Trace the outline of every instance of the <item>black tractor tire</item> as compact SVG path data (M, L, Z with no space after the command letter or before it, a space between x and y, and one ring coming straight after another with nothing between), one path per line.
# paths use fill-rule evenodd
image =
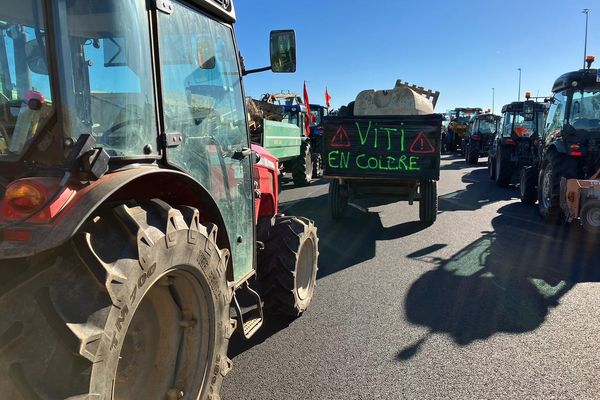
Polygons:
M421 197L419 203L419 217L420 221L429 224L433 224L437 218L438 207L437 186L437 182L433 180L425 180L420 182L420 189Z
M583 228L589 233L593 235L600 235L600 200L596 199L587 199L584 203L580 211L580 217Z
M302 143L300 151L301 151L300 155L294 162L292 168L292 177L295 187L302 187L310 185L312 179L313 173L313 161L311 147L309 141L305 139Z
M495 181L496 177L496 163L495 158L490 155L488 155L488 159L487 163L488 173L490 180Z
M466 141L463 137L460 141L461 155L462 157L466 157Z
M538 175L536 169L532 167L526 167L521 169L520 178L520 183L519 187L520 191L520 198L521 202L525 204L532 205L537 201L538 194L537 193L537 183Z
M546 221L558 224L562 223L564 219L560 205L560 182L562 177L569 178L577 178L577 164L572 158L565 154L554 151L550 151L543 162L538 179L538 208L541 215Z
M510 155L510 151L507 147L503 146L499 146L496 153L495 162L495 174L496 184L500 187L506 187L510 184L513 174L513 166L511 162Z
M270 231L269 238L265 243L265 247L260 256L258 268L258 276L262 289L262 297L265 303L265 310L270 313L296 317L300 316L309 306L315 290L318 265L318 242L317 229L313 221L302 217L280 216L276 220Z
M216 246L216 227L201 225L197 210L185 207L174 209L157 199L140 206L122 205L97 213L70 242L60 247L30 258L1 261L0 276L0 391L5 399L93 399L102 400L178 398L182 392L186 398L217 399L224 375L231 369L231 362L227 357L227 345L236 323L228 316L232 292L225 279L228 252Z
M341 184L338 180L335 179L330 182L329 187L329 193L328 193L331 215L334 220L338 220L344 217L346 213L348 204L348 196L345 185Z
M323 166L322 155L319 153L313 153L312 156L312 160L313 168L312 177L315 178L321 178L323 175Z
M466 159L467 163L474 165L478 165L479 155L479 144L477 144L469 143L467 147L467 152Z

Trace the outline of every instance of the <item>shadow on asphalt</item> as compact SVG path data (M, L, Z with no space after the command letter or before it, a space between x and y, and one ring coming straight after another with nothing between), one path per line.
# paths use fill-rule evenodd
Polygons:
M466 188L458 191L439 196L438 199L440 212L465 211L470 211L477 210L489 204L506 200L511 200L518 197L519 193L518 189L512 186L507 188L501 188L495 185L489 178L487 168L479 168L473 170L462 177L462 181L467 184Z
M327 194L321 196L309 198L283 204L280 211L290 215L301 215L314 220L318 228L319 244L319 268L317 280L348 268L375 257L377 241L398 239L419 232L429 226L417 221L403 223L386 228L382 225L378 212L363 212L348 206L346 217L339 221L333 221L330 214ZM237 333L232 337L229 348L229 357L233 358L254 346L263 342L271 336L293 323L293 319L288 319L277 316L270 318L266 315L264 325L251 339L246 341ZM381 199L371 199L371 202L361 202L361 206L373 206L380 203Z
M518 333L533 331L544 323L550 308L557 306L561 297L577 283L600 281L600 260L597 256L598 241L591 238L576 224L565 226L553 226L546 223L538 216L536 208L518 203L512 203L501 208L498 216L492 220L494 232L482 232L482 236L449 259L428 258L427 254L435 250L426 249L413 253L411 257L436 264L437 268L424 274L412 285L405 299L406 318L412 323L428 327L430 331L415 343L397 353L397 359L401 361L409 359L415 355L431 334L446 333L459 345L467 345L476 340L484 340L499 332Z

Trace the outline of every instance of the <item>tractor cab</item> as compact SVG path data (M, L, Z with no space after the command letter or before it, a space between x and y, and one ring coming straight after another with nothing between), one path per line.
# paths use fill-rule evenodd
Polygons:
M552 90L554 94L549 109L543 136L544 142L544 149L554 148L561 152L576 158L581 167L585 169L584 175L591 176L600 166L600 129L600 69L583 69L564 74L556 80Z
M465 149L465 137L469 122L477 115L483 113L481 108L463 108L456 108L450 112L450 119L447 136L448 147L451 152L454 152L460 146L463 153Z
M547 108L546 104L527 99L528 100L521 102L513 102L502 107L502 128L500 133L503 140L513 144L516 142L525 141L529 142L532 139L539 138L543 129L544 119Z
M472 164L476 163L479 157L488 153L490 144L492 139L499 129L501 117L497 115L485 113L475 116L471 121L465 137L465 157L467 162Z

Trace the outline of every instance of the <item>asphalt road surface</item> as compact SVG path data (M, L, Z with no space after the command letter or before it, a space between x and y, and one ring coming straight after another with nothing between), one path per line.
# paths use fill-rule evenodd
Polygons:
M287 214L303 215L315 220L319 230L320 248L318 287L309 309L297 320L267 319L263 330L249 341L234 338L229 349L235 368L225 379L222 399L496 399L555 398L600 399L600 241L587 237L579 226L550 226L539 218L536 208L519 203L517 186L502 190L489 181L483 157L478 167L469 167L461 159L444 156L439 190L439 215L436 223L428 227L418 223L418 204L398 203L380 205L359 203L363 210L351 207L345 220L334 224L329 215L326 181L318 182L309 187L297 189L287 183L282 194L282 206Z

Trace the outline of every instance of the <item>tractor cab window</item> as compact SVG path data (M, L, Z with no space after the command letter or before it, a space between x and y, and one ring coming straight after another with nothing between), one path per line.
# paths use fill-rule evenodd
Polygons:
M581 90L574 92L571 105L569 120L570 123L573 128L581 130L596 130L600 129L600 90Z
M321 113L317 110L311 110L311 117L310 126L312 127L319 126L321 123Z
M65 136L76 139L83 133L92 134L98 143L113 157L149 155L157 151L157 136L150 51L149 30L145 2L141 0L124 1L120 0L61 0L54 2L55 15L65 19L57 22L57 51L60 64L62 98L66 121Z
M567 98L564 91L556 94L553 98L552 103L548 112L546 119L546 124L544 130L544 137L546 137L553 133L562 129L565 115Z
M40 0L5 0L0 13L0 159L20 157L33 138L41 131L54 110L47 67L48 63L45 35L45 27L42 3Z
M294 111L286 111L284 115L284 122L287 122L294 125L299 126L299 113Z
M487 120L480 120L479 122L478 129L477 129L480 133L489 134L493 134L496 132L497 126L497 122L494 118L494 120L489 120L485 119Z

